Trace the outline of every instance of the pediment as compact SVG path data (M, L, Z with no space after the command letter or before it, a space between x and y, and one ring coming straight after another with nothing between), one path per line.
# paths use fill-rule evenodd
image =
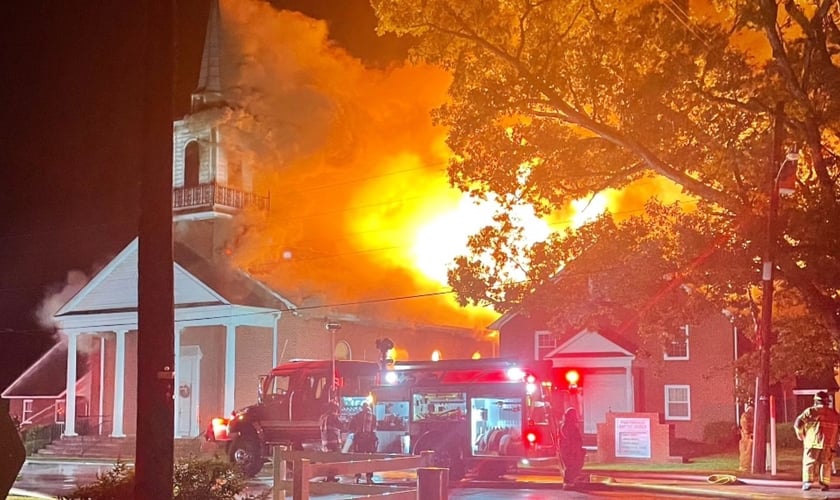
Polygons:
M606 337L598 332L589 330L582 330L569 338L563 342L545 356L546 359L554 357L576 355L584 355L591 356L595 354L607 356L635 357L633 353L624 347Z
M58 317L74 314L113 311L136 311L138 304L138 239L135 238L70 300L54 315ZM224 298L175 262L173 267L174 279L175 305L203 304L208 305L216 304L220 305L228 303Z

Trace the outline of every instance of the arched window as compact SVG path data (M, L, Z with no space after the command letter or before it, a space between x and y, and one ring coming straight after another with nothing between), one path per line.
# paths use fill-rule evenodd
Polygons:
M197 141L192 141L185 147L184 168L184 187L194 187L199 185L199 178L200 162L199 147Z
M336 343L335 348L335 359L346 360L352 359L352 354L350 346L348 342L341 340Z

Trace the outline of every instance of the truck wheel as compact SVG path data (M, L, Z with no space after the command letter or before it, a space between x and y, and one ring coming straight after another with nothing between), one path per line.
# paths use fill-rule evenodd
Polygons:
M490 480L497 479L506 473L509 467L509 464L503 462L487 460L480 462L477 468L477 475L479 479L486 480Z
M239 467L243 474L249 477L253 477L257 475L262 468L263 464L259 443L255 437L246 435L241 435L234 439L229 450L229 457L230 461Z
M449 477L450 481L459 481L465 477L465 465L460 450L457 445L447 442L441 435L433 434L429 434L422 437L414 448L414 454L419 455L422 451L426 451L430 450L434 452L434 465L437 467L444 467L449 469Z

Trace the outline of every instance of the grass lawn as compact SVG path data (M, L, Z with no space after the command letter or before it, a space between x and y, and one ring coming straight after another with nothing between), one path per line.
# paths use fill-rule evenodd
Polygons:
M624 463L601 463L594 461L595 454L588 455L594 460L586 463L584 469L604 471L645 472L674 472L690 474L732 474L744 477L756 477L767 478L769 474L757 475L738 471L738 450L716 453L699 454L687 457L683 463L670 463L650 464L642 462ZM788 479L799 479L801 472L801 449L778 449L777 454L777 477Z

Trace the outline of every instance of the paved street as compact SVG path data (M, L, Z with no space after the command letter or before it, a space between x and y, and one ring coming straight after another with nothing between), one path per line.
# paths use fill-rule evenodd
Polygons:
M574 499L609 498L627 498L628 490L620 488L594 486L584 491L563 491L560 479L555 475L515 475L505 480L491 482L465 481L450 489L450 499L491 500L533 500L560 497ZM14 488L19 491L35 492L45 494L44 498L51 498L72 492L78 485L87 484L95 480L97 475L110 469L112 464L51 461L28 461L24 466ZM392 484L410 484L413 479L413 472L390 472L376 475L377 481ZM270 472L267 467L251 484L249 491L253 493L270 490L271 485ZM674 496L673 492L655 492L633 491L632 496L640 499L669 498ZM316 497L320 500L341 500L349 497L338 495ZM680 495L681 498L702 498L694 495ZM353 479L343 478L348 481Z

